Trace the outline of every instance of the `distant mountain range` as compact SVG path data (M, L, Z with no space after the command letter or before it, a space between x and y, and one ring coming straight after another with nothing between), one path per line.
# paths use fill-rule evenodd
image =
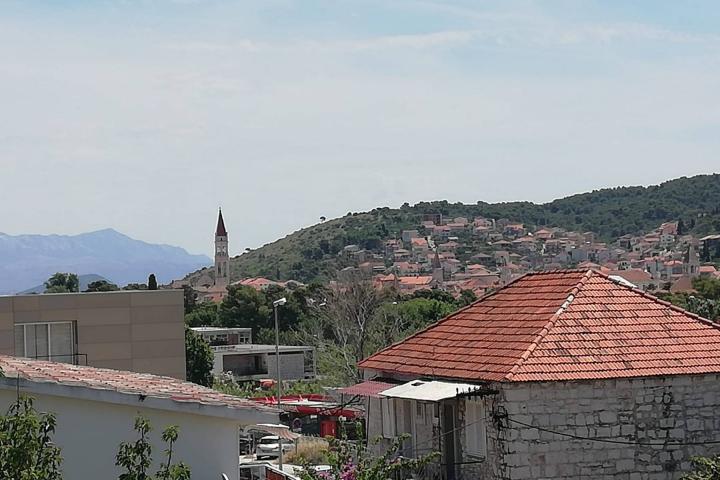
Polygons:
M0 233L0 294L21 292L41 284L56 272L71 272L81 276L91 274L97 275L121 286L132 282L145 283L149 274L154 273L159 283L166 283L213 262L206 255L193 255L179 247L149 243L133 239L112 229L106 229L93 232L70 236L62 235L9 235Z

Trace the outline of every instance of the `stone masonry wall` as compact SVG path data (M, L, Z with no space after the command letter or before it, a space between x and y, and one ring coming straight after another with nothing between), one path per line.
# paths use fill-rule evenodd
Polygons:
M503 384L495 406L496 413L504 408L509 415L502 428L495 428L492 422L488 422L488 445L495 458L491 458L488 466L493 468L492 478L499 480L549 479L677 480L689 469L691 456L720 453L720 445L702 443L710 441L720 441L720 383L718 375L699 375L574 382ZM618 440L638 443L626 444L608 443L572 438L520 425L513 420L550 430L585 438ZM677 445L672 442L694 443L698 445Z

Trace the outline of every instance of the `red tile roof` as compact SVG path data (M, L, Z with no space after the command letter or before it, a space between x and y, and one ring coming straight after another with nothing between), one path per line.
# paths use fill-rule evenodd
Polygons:
M638 283L647 282L652 280L652 276L647 272L643 270L639 269L627 269L625 270L615 270L607 272L608 275L619 276L632 283Z
M643 292L620 284L597 271L569 270L527 274L505 287L399 343L393 345L360 362L359 367L389 373L480 381L551 381L683 374L720 373L720 329L714 324Z
M428 285L432 282L433 278L432 276L402 276L398 278L401 285Z
M378 398L380 397L379 393L397 385L395 384L370 380L372 381L365 381L355 385L339 389L338 392L345 395L364 396Z
M99 368L0 355L0 367L7 379L21 378L32 382L84 388L165 399L176 402L209 405L238 410L263 410L268 412L272 410L257 405L249 400L226 394L189 382L179 380L174 378L149 374Z

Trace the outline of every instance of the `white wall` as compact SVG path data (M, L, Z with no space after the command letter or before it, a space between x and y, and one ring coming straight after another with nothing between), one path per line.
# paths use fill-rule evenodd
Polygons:
M192 471L192 478L200 480L219 480L223 472L231 479L238 479L238 424L231 420L192 414L133 407L86 400L78 400L52 396L34 394L36 408L40 411L49 411L56 414L57 422L55 441L62 449L64 480L116 479L121 471L114 464L120 442L137 440L137 436L133 430L134 420L138 413L145 415L153 427L151 439L153 446L153 458L157 461L163 460L165 447L160 438L162 430L169 425L178 425L180 429L179 440L176 445L174 458L189 465ZM15 400L15 391L0 390L0 410L5 411Z

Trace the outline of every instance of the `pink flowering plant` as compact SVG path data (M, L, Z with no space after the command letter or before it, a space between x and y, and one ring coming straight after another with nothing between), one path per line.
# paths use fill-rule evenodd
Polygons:
M425 466L438 458L440 453L435 452L416 458L406 458L399 455L403 443L410 435L403 435L395 438L390 446L381 455L375 454L375 448L372 452L361 442L353 442L342 439L330 439L330 446L327 456L327 462L330 467L328 471L318 471L311 465L303 465L303 471L300 475L301 480L386 480L396 478L400 474L406 474L421 471ZM375 446L379 443L380 439L376 439L370 445Z

